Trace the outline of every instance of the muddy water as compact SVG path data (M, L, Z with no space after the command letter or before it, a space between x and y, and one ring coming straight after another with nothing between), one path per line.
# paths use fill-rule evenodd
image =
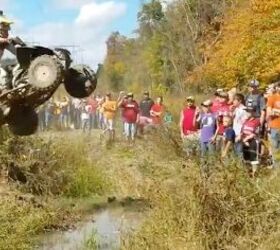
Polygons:
M41 243L38 249L43 250L73 250L86 249L86 242L93 234L97 243L97 249L106 250L119 249L122 235L133 232L144 220L144 215L143 211L124 207L119 207L115 208L108 208L97 212L85 222L78 225L76 229L69 231L44 234L40 240Z

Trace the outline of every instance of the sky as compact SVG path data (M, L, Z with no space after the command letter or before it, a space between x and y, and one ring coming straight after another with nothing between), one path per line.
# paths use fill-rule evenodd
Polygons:
M14 21L11 32L11 36L19 36L23 40L33 44L39 44L43 46L49 46L53 47L62 45L71 50L74 61L78 63L85 63L95 68L98 63L102 63L106 54L106 41L111 32L118 30L121 34L128 36L133 36L133 32L137 27L137 13L141 5L141 0L0 0L0 7L4 12L5 15ZM75 45L74 49L68 46Z

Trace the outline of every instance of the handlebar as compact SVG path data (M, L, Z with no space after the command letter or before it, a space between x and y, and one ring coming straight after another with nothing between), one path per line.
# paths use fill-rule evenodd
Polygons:
M13 37L11 42L15 47L17 45L22 46L26 46L26 45L19 37L15 37L14 39Z

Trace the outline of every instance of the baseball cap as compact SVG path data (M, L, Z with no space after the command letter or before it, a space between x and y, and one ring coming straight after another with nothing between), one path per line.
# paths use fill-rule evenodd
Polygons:
M228 98L229 96L229 94L228 93L223 91L224 92L221 92L217 95L220 97L224 98Z
M202 101L201 105L207 107L212 106L212 101L211 100L207 100L203 102Z
M149 91L144 91L144 95L149 95Z
M215 93L216 96L219 96L220 93L225 91L221 88L220 88L216 90Z
M190 101L194 102L195 100L193 96L189 96L185 99L188 101Z
M249 83L249 86L252 87L259 87L260 84L258 80L254 79L255 80L251 80Z
M133 97L133 93L132 92L128 92L130 93L127 93L127 97Z

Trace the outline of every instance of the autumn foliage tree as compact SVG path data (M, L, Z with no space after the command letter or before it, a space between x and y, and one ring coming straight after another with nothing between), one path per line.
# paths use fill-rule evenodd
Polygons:
M257 78L264 84L278 79L280 67L279 57L280 53L279 39L280 15L279 0L174 0L164 9L160 0L152 0L144 2L138 14L138 27L135 38L127 38L116 32L112 33L107 42L107 55L102 72L102 79L112 90L128 89L137 91L147 89L160 94L167 92L183 93L191 89L207 91L208 87L224 86L228 87L241 86L251 78Z
M269 0L265 1L259 0L249 0L247 1L239 1L238 8L233 9L229 12L227 17L224 22L221 39L217 42L212 50L207 51L209 60L201 69L196 72L196 78L202 77L204 81L209 84L229 87L236 86L242 87L250 79L255 78L260 80L263 85L279 79L280 67L280 14L280 0Z

